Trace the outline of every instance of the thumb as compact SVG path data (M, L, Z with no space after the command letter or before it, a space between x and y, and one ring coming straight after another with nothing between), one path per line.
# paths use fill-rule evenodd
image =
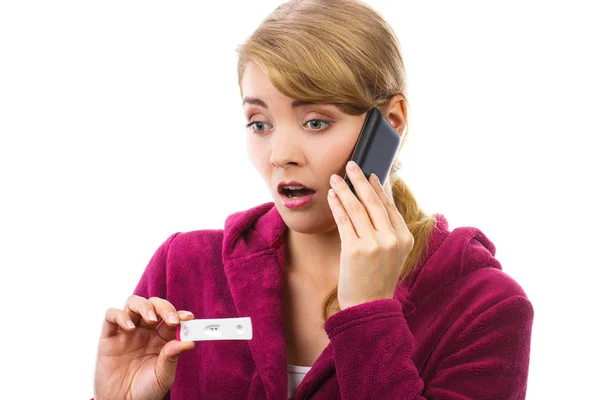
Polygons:
M167 386L165 389L169 390L174 381L177 363L179 356L184 352L190 350L195 347L195 342L189 341L181 342L177 340L171 340L161 350L158 356L156 367L156 373L158 382Z

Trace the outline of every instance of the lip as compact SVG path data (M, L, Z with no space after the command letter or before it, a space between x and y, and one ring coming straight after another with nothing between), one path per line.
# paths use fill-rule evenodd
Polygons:
M291 209L299 208L304 206L311 202L316 194L316 192L309 195L304 196L295 198L291 198L282 193L279 193L280 198L285 207Z
M283 181L278 184L277 189L279 195L282 202L286 208L293 209L305 206L306 205L311 202L316 194L316 190L313 189L297 181L293 181L285 182ZM289 197L283 193L283 188L286 186L301 186L314 192L313 193L301 197L293 198Z

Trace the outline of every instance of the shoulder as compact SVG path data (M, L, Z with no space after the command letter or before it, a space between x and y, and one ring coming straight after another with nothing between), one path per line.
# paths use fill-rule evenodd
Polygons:
M169 263L194 260L200 258L207 260L214 259L220 259L223 241L223 230L219 229L204 229L192 231L173 233L162 246L166 246L166 261Z
M490 308L519 307L524 314L531 314L534 310L522 286L502 269L500 261L495 257L496 248L490 239L478 228L469 226L456 228L451 231L444 223L442 228L432 236L431 250L422 267L416 271L413 280L406 281L411 299L414 303L436 308L440 311L444 309L449 311L451 315L468 314L472 317Z
M209 278L215 266L220 266L221 252L222 232L218 230L198 230L187 232L177 232L170 235L158 248L150 260L133 294L148 298L154 296L175 301L180 298L181 292L186 292L177 289L183 284L200 283Z
M520 284L513 278L501 269L496 267L485 267L476 270L458 279L455 283L455 290L459 291L474 297L488 298L492 300L500 300L511 297L520 297L527 298L526 292Z

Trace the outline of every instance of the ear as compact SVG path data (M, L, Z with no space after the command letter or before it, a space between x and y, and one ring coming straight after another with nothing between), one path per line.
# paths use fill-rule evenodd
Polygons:
M406 124L407 114L407 108L406 101L403 95L398 94L391 98L386 111L386 118L388 121L400 135L402 135Z

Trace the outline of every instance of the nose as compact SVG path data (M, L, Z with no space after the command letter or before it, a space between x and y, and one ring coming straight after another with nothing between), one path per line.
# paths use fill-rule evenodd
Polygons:
M293 132L278 132L274 132L271 136L271 151L270 162L273 167L283 168L290 164L298 164L301 160L301 150L298 142L294 138Z

